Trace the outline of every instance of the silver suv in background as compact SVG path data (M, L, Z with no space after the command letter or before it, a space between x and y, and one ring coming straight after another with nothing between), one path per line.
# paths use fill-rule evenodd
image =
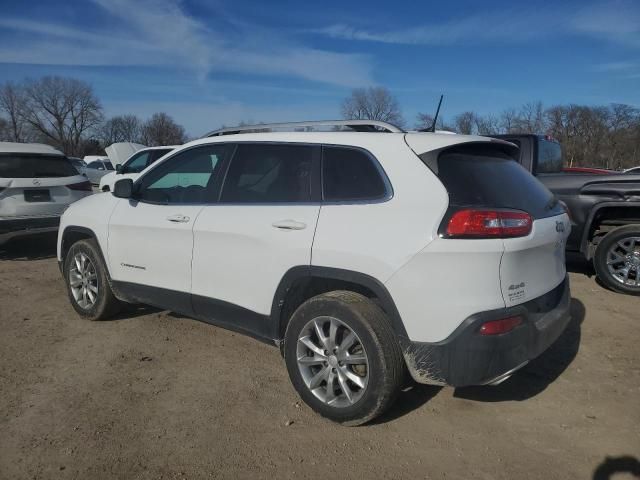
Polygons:
M66 156L49 145L0 142L0 245L15 237L31 234L57 230L61 216L69 204L91 194L91 186L86 177L79 173Z

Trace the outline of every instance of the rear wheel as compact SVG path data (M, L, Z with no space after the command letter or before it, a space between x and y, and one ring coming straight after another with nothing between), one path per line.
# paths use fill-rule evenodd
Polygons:
M599 279L607 286L615 291L635 295L640 295L640 225L630 225L615 229L602 238L597 247L594 258L594 266Z
M114 296L110 286L107 269L95 241L91 239L85 239L73 244L66 255L64 265L64 276L71 304L78 314L91 320L100 320L108 318L116 313L121 307L122 303Z
M362 295L347 291L334 291L311 298L297 309L288 325L285 337L285 359L291 380L302 399L313 409L324 417L346 425L358 425L368 422L385 411L395 399L404 377L404 362L397 340L383 311L374 303Z

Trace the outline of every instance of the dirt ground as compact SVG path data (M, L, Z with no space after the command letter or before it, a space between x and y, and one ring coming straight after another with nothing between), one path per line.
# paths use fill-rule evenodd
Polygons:
M133 310L110 322L81 321L69 305L55 259L55 237L37 237L0 250L0 479L156 479L191 478L487 479L640 479L640 299L608 292L582 272L571 273L573 323L552 348L501 386L457 389L418 386L404 391L392 410L374 424L357 428L340 427L320 418L302 404L290 384L278 350L255 340L167 312L145 309ZM636 472L609 475L616 470Z

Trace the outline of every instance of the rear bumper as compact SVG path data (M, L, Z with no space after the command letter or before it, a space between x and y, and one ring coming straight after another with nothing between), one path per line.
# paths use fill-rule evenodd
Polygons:
M494 384L506 379L512 373L546 350L562 333L570 320L570 290L568 276L560 285L542 296L517 306L475 314L468 318L445 340L435 343L428 343L404 341L402 346L406 363L412 376L417 382L458 387L473 385ZM511 331L502 335L484 336L477 333L484 322L518 315L523 318L523 323Z
M59 226L60 220L60 216L53 216L49 217L41 217L10 219L0 219L0 245L16 237L40 233L53 232L57 231Z

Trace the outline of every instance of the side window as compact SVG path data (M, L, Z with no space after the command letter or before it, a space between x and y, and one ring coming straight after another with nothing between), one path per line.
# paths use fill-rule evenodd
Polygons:
M91 161L86 167L86 168L96 170L100 169L104 169L104 168L101 161Z
M145 152L141 152L137 154L129 161L123 166L122 173L140 173L148 165L148 161L150 156L150 150Z
M323 183L323 200L328 201L352 201L375 200L383 198L387 192L385 182L379 167L375 164L375 160L366 153L360 150L349 148L324 146L323 151L322 173Z
M112 171L115 169L110 161L106 161L105 160L104 165L107 171L108 170Z
M310 189L310 179L313 151L313 147L304 145L252 144L240 144L231 162L225 181L220 201L235 203L280 203L307 202L311 200Z
M139 200L154 203L174 204L181 203L193 204L214 202L216 198L216 186L220 177L221 166L232 146L226 144L220 145L210 145L189 149L176 155L144 175L140 182L137 196Z

